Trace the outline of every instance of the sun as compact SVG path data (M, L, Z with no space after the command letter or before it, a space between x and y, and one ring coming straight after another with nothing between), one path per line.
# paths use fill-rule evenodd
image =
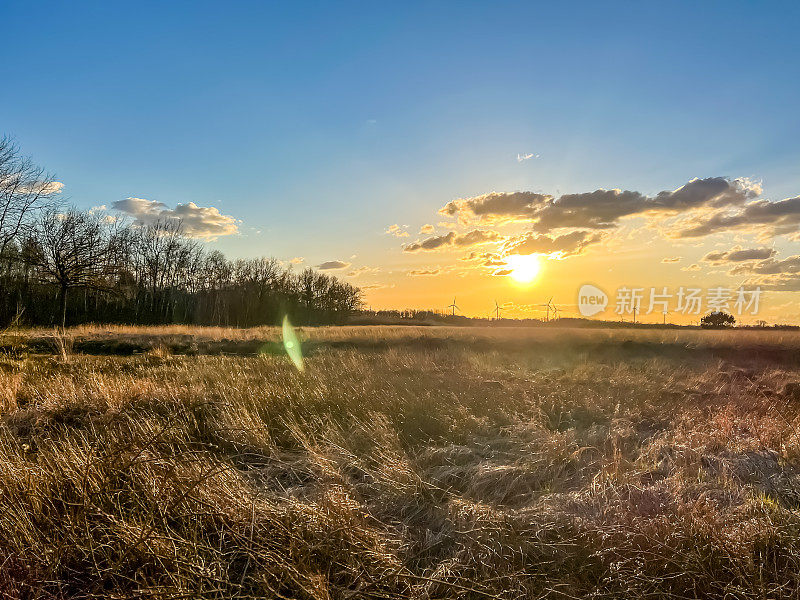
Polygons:
M540 271L540 261L538 255L510 255L504 259L511 271L510 276L515 282L525 284L530 283L535 280Z

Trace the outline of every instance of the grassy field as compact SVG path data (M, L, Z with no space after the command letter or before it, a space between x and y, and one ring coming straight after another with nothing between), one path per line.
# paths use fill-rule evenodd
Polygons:
M756 598L796 597L800 578L800 334L756 331L510 329L375 327L301 329L306 369L300 373L283 354L279 329L85 327L60 335L44 330L7 332L0 344L0 598L106 598Z

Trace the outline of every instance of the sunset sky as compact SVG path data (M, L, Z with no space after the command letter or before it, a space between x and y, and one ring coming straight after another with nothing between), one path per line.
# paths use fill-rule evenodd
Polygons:
M312 265L362 286L372 308L444 308L454 300L466 315L484 316L499 302L505 316L544 316L542 304L552 297L564 316L575 316L578 287L589 282L608 292L612 304L601 318L615 318L613 302L618 287L645 289L641 320L662 321L662 310L645 315L649 289L762 287L761 310L741 321L800 322L800 6L796 3L572 3L271 3L255 2L85 3L9 2L0 5L4 36L0 128L64 184L62 196L82 209L97 207L144 222L169 215L183 218L187 232L232 257L269 255L300 268ZM685 323L700 318L669 309L668 320ZM531 282L520 282L527 268L540 268Z

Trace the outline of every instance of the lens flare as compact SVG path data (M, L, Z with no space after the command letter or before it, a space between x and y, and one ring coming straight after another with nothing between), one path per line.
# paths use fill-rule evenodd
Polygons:
M513 280L518 283L525 284L533 282L539 274L541 266L538 255L511 255L504 258L508 267L511 271L510 275Z
M289 320L287 315L283 318L282 330L283 344L288 356L300 372L304 371L304 366L301 345Z

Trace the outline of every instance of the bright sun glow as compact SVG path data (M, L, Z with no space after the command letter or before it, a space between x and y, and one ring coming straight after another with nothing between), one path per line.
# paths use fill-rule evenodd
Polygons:
M505 261L511 270L510 276L515 281L519 283L530 283L536 278L540 270L540 261L538 255L528 255L524 256L518 255L505 256Z

